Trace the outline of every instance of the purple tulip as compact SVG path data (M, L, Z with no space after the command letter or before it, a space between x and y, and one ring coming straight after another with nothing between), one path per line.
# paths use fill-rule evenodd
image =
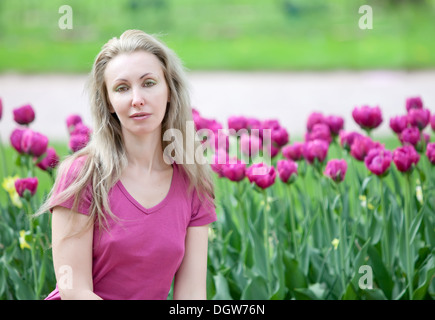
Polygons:
M324 172L324 175L330 178L334 181L338 183L343 181L344 180L347 169L347 162L343 159L332 159L327 162Z
M358 136L360 137L355 137L350 149L350 153L355 159L362 162L370 150L374 148L381 147L381 144L378 142L374 142L370 137L364 136Z
M398 116L397 116L390 118L390 124L389 122L390 127L396 134L400 134L408 125L408 116L406 115L400 115Z
M431 163L434 165L435 165L435 143L430 143L427 145L426 154L426 155Z
M228 128L230 129L234 129L236 132L242 129L246 129L247 125L247 120L245 117L241 116L232 116L228 118Z
M20 197L24 197L25 195L25 191L28 190L32 196L36 193L37 188L38 184L38 179L33 177L32 178L28 178L18 179L15 180L15 188Z
M406 146L399 147L394 150L393 155L393 161L395 164L398 170L402 172L407 172L412 169L412 165L416 166L420 158L420 156L412 145L404 145Z
M25 129L17 128L13 130L10 137L10 141L12 146L15 150L21 154L22 153L24 153L21 144L23 133L27 130Z
M227 178L232 181L238 182L239 181L243 180L245 177L246 164L241 160L237 159L236 157L232 157L229 162L229 163L222 166L222 168L221 173Z
M285 145L289 142L289 135L286 129L282 127L278 127L280 128L273 128L271 132L271 140L279 147L281 147Z
M249 130L255 129L259 129L260 130L260 134L261 136L262 122L256 118L250 117L252 118L246 118L246 128Z
M307 120L307 126L306 124L307 130L308 132L312 131L312 129L315 124L325 123L324 117L322 113L318 112L314 112L310 114Z
M326 141L322 140L312 140L314 141L309 141L304 144L303 154L308 163L312 164L315 160L316 158L320 163L324 161L327 155L329 147L329 145Z
M314 125L313 126L311 131L306 133L305 137L305 141L310 141L320 139L326 141L329 145L332 141L332 138L330 130L328 125L324 123L318 123Z
M2 100L0 97L0 119L1 121L3 111L3 107Z
M240 140L240 144L241 152L245 155L250 157L254 157L258 154L261 147L262 147L262 143L261 138L260 138L256 135L243 133L241 136Z
M374 107L366 106L360 107L355 107L352 113L353 118L358 125L365 130L370 130L376 128L381 124L383 120L381 110L378 106Z
M344 126L344 120L343 118L338 116L330 115L323 119L328 126L332 135L336 137L339 133L341 129L342 130Z
M81 134L71 135L69 142L69 148L74 152L76 152L83 148L87 145L89 141L89 137L87 135Z
M406 99L406 109L408 113L411 109L422 109L423 107L423 103L421 98L419 97L411 97Z
M399 136L399 138L402 144L405 145L409 144L415 146L420 142L420 132L418 128L416 127L408 127L403 130Z
M13 109L13 114L15 122L22 125L27 125L34 121L35 117L35 113L31 105L24 105L24 106L17 108Z
M261 127L264 129L273 129L273 130L281 128L281 126L278 120L274 119L268 119L261 122Z
M388 172L388 168L389 170L392 160L392 152L386 149L382 148L375 148L370 150L364 160L366 166L368 170L378 176L385 176Z
M220 177L224 177L224 175L222 172L223 167L228 163L229 163L229 156L226 150L224 149L217 149L213 157L213 161L210 165L213 171L217 173Z
M47 150L48 142L49 142L47 137L37 132L30 129L26 129L23 133L21 139L21 148L23 152L32 155L37 158L43 155Z
M287 160L278 160L277 163L277 169L280 179L285 183L290 184L294 182L297 176L298 172L298 164L295 162L291 160L285 159Z
M420 108L422 109L413 109L409 110L408 115L409 123L413 126L419 128L419 130L423 130L429 123L430 119L430 111L427 109Z
M255 183L259 188L265 189L269 187L274 184L276 176L276 172L274 166L268 166L263 163L257 163L252 165L246 169L246 175L251 183Z
M82 118L79 116L81 115L72 114L66 118L66 123L69 134L70 133L72 132L77 124L82 123Z
M53 169L58 165L59 161L59 157L56 152L56 150L52 147L48 147L46 152L47 154L37 165L39 168L45 171L49 170L50 168Z
M364 136L359 133L354 131L350 132L347 132L343 130L342 129L339 133L340 143L341 146L345 149L349 151L356 137L361 137Z
M435 114L433 114L430 119L430 124L433 131L435 131Z
M290 160L297 161L302 159L303 157L303 153L304 143L300 142L295 142L291 145L287 145L282 148L282 153L284 157Z

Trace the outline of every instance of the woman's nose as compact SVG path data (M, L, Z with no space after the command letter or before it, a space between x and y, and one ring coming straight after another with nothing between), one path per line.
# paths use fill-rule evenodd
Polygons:
M143 96L140 91L141 90L134 90L133 88L132 106L134 107L143 106L145 103L144 97Z

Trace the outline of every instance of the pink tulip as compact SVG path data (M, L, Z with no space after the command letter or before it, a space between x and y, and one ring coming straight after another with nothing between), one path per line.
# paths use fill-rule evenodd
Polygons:
M297 161L303 158L303 153L304 143L300 142L295 142L291 145L288 145L282 148L282 153L284 157L290 160Z
M359 136L361 137L356 137L353 142L350 149L350 153L355 159L359 161L363 161L365 157L371 149L376 148L381 146L379 142L374 142L370 137L364 136Z
M217 173L220 177L224 177L224 175L222 171L223 167L228 163L229 163L229 156L226 150L224 149L217 149L217 150L213 156L213 161L210 165L212 170Z
M406 115L397 116L390 118L390 124L389 122L390 127L396 134L400 134L408 125L408 116Z
M229 163L222 166L222 168L221 173L227 178L232 181L238 182L239 181L243 180L245 177L246 164L241 160L240 160L235 157L233 157Z
M282 127L278 127L280 128L273 128L271 132L271 139L278 147L282 147L283 146L289 142L289 135L286 129Z
M262 147L262 143L261 138L260 138L254 134L247 134L245 133L241 135L240 142L241 152L245 155L250 157L254 157L258 154L261 147Z
M343 118L338 116L330 115L323 119L328 126L332 135L336 137L339 133L341 129L342 130L344 126L344 120Z
M89 141L89 137L87 135L81 134L76 134L78 135L73 135L70 137L69 144L69 148L74 152L76 152L83 148L87 145Z
M311 164L317 159L319 162L323 162L325 159L327 155L329 147L329 145L326 141L322 140L312 140L314 141L309 141L304 144L303 154L305 159Z
M52 147L48 147L46 152L47 154L37 165L39 168L45 171L46 171L51 168L54 169L57 165L59 162L59 157L56 152L56 150Z
M281 128L281 126L278 120L274 119L268 119L261 122L261 127L264 129L273 129L273 130Z
M37 158L41 156L46 152L48 144L48 138L45 136L37 132L30 129L26 129L22 135L21 144L21 148L25 154L26 153L32 155Z
M24 106L17 108L13 109L13 114L15 122L22 125L27 125L34 121L35 117L35 113L31 105L24 105Z
M350 132L347 132L343 130L342 129L339 133L340 141L340 145L345 149L349 151L356 137L361 137L364 136L359 133L354 131Z
M21 144L23 133L27 130L25 129L17 128L13 130L10 137L10 141L12 146L15 150L21 154L22 153L24 153Z
M402 144L405 145L409 144L415 146L420 142L420 132L418 128L416 127L408 127L403 130L399 136L399 138Z
M74 135L81 134L87 135L88 137L88 139L91 135L92 130L84 124L82 123L78 123L73 127L75 128L69 127L73 129L72 130L70 133L70 135Z
M242 129L246 129L247 125L247 121L246 117L240 116L232 116L228 118L228 128L230 129L234 129L236 132Z
M319 112L314 112L310 114L307 120L307 126L306 124L307 130L308 132L312 131L313 126L316 124L325 123L325 120L323 114Z
M286 159L288 160L278 160L277 163L277 169L280 179L285 183L289 184L293 183L297 176L298 172L298 165L296 162Z
M2 100L0 97L0 119L1 121L3 111L3 107Z
M435 131L435 114L433 114L430 119L430 124L433 131Z
M429 143L427 146L426 155L431 163L434 165L435 165L435 143Z
M395 164L398 170L402 172L407 172L411 170L413 166L417 165L418 162L420 158L420 156L412 145L404 145L406 146L399 147L394 150L393 155L393 161Z
M32 178L28 178L18 179L15 180L15 188L20 197L24 197L25 195L25 191L28 190L32 196L36 193L37 188L38 184L38 179L33 177Z
M262 122L256 118L250 117L252 118L246 118L246 128L249 130L255 129L259 129L260 130L260 134L261 136L261 131L260 129L262 129Z
M355 107L352 113L353 118L358 125L362 128L366 130L370 130L376 128L381 124L383 120L381 110L378 106L374 107L366 106L360 107Z
M259 188L265 189L269 187L274 184L276 176L276 172L273 166L268 166L263 163L256 163L258 164L253 164L248 168L246 170L246 175L251 183L255 183Z
M68 131L69 132L71 133L74 129L77 124L82 123L82 117L81 119L80 115L72 114L66 118L66 123Z
M347 162L343 159L332 159L327 162L324 172L324 175L332 179L333 181L337 182L341 182L344 180L347 169Z
M369 170L373 173L378 176L382 176L386 175L391 164L392 160L392 152L386 149L382 148L375 148L370 150L364 160L366 166L368 170Z
M406 99L406 109L408 113L411 109L422 109L423 107L423 103L421 98L419 97L411 97Z
M328 144L332 142L332 138L330 130L328 125L323 123L318 123L314 125L313 126L311 131L306 133L305 137L305 141L308 141L317 140L317 139L326 141Z
M429 124L430 118L430 111L427 109L420 108L422 109L410 109L408 113L408 116L409 122L412 126L416 127L420 130L422 130Z

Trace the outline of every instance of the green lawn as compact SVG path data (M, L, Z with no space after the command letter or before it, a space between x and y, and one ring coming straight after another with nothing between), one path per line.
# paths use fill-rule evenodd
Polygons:
M194 70L322 70L334 68L366 69L377 68L433 68L435 64L435 42L431 40L435 30L435 0L427 0L425 5L388 5L387 1L301 0L277 0L273 1L255 0L123 0L76 0L70 3L73 13L73 30L61 30L57 24L60 18L59 7L66 3L62 0L1 0L0 5L0 72L10 71L31 72L88 72L99 49L109 38L120 35L124 29L135 28L157 34L180 55L187 68ZM357 23L362 15L358 13L358 9L363 3L373 7L373 30L360 30Z

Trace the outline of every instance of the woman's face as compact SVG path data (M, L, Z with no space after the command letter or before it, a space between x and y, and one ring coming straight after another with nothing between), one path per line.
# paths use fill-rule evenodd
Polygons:
M137 52L119 54L107 64L104 76L110 104L110 112L117 114L124 134L127 132L134 135L140 135L152 132L156 130L161 130L161 124L164 117L169 99L169 91L161 65L157 57L150 53L143 51L135 51Z

